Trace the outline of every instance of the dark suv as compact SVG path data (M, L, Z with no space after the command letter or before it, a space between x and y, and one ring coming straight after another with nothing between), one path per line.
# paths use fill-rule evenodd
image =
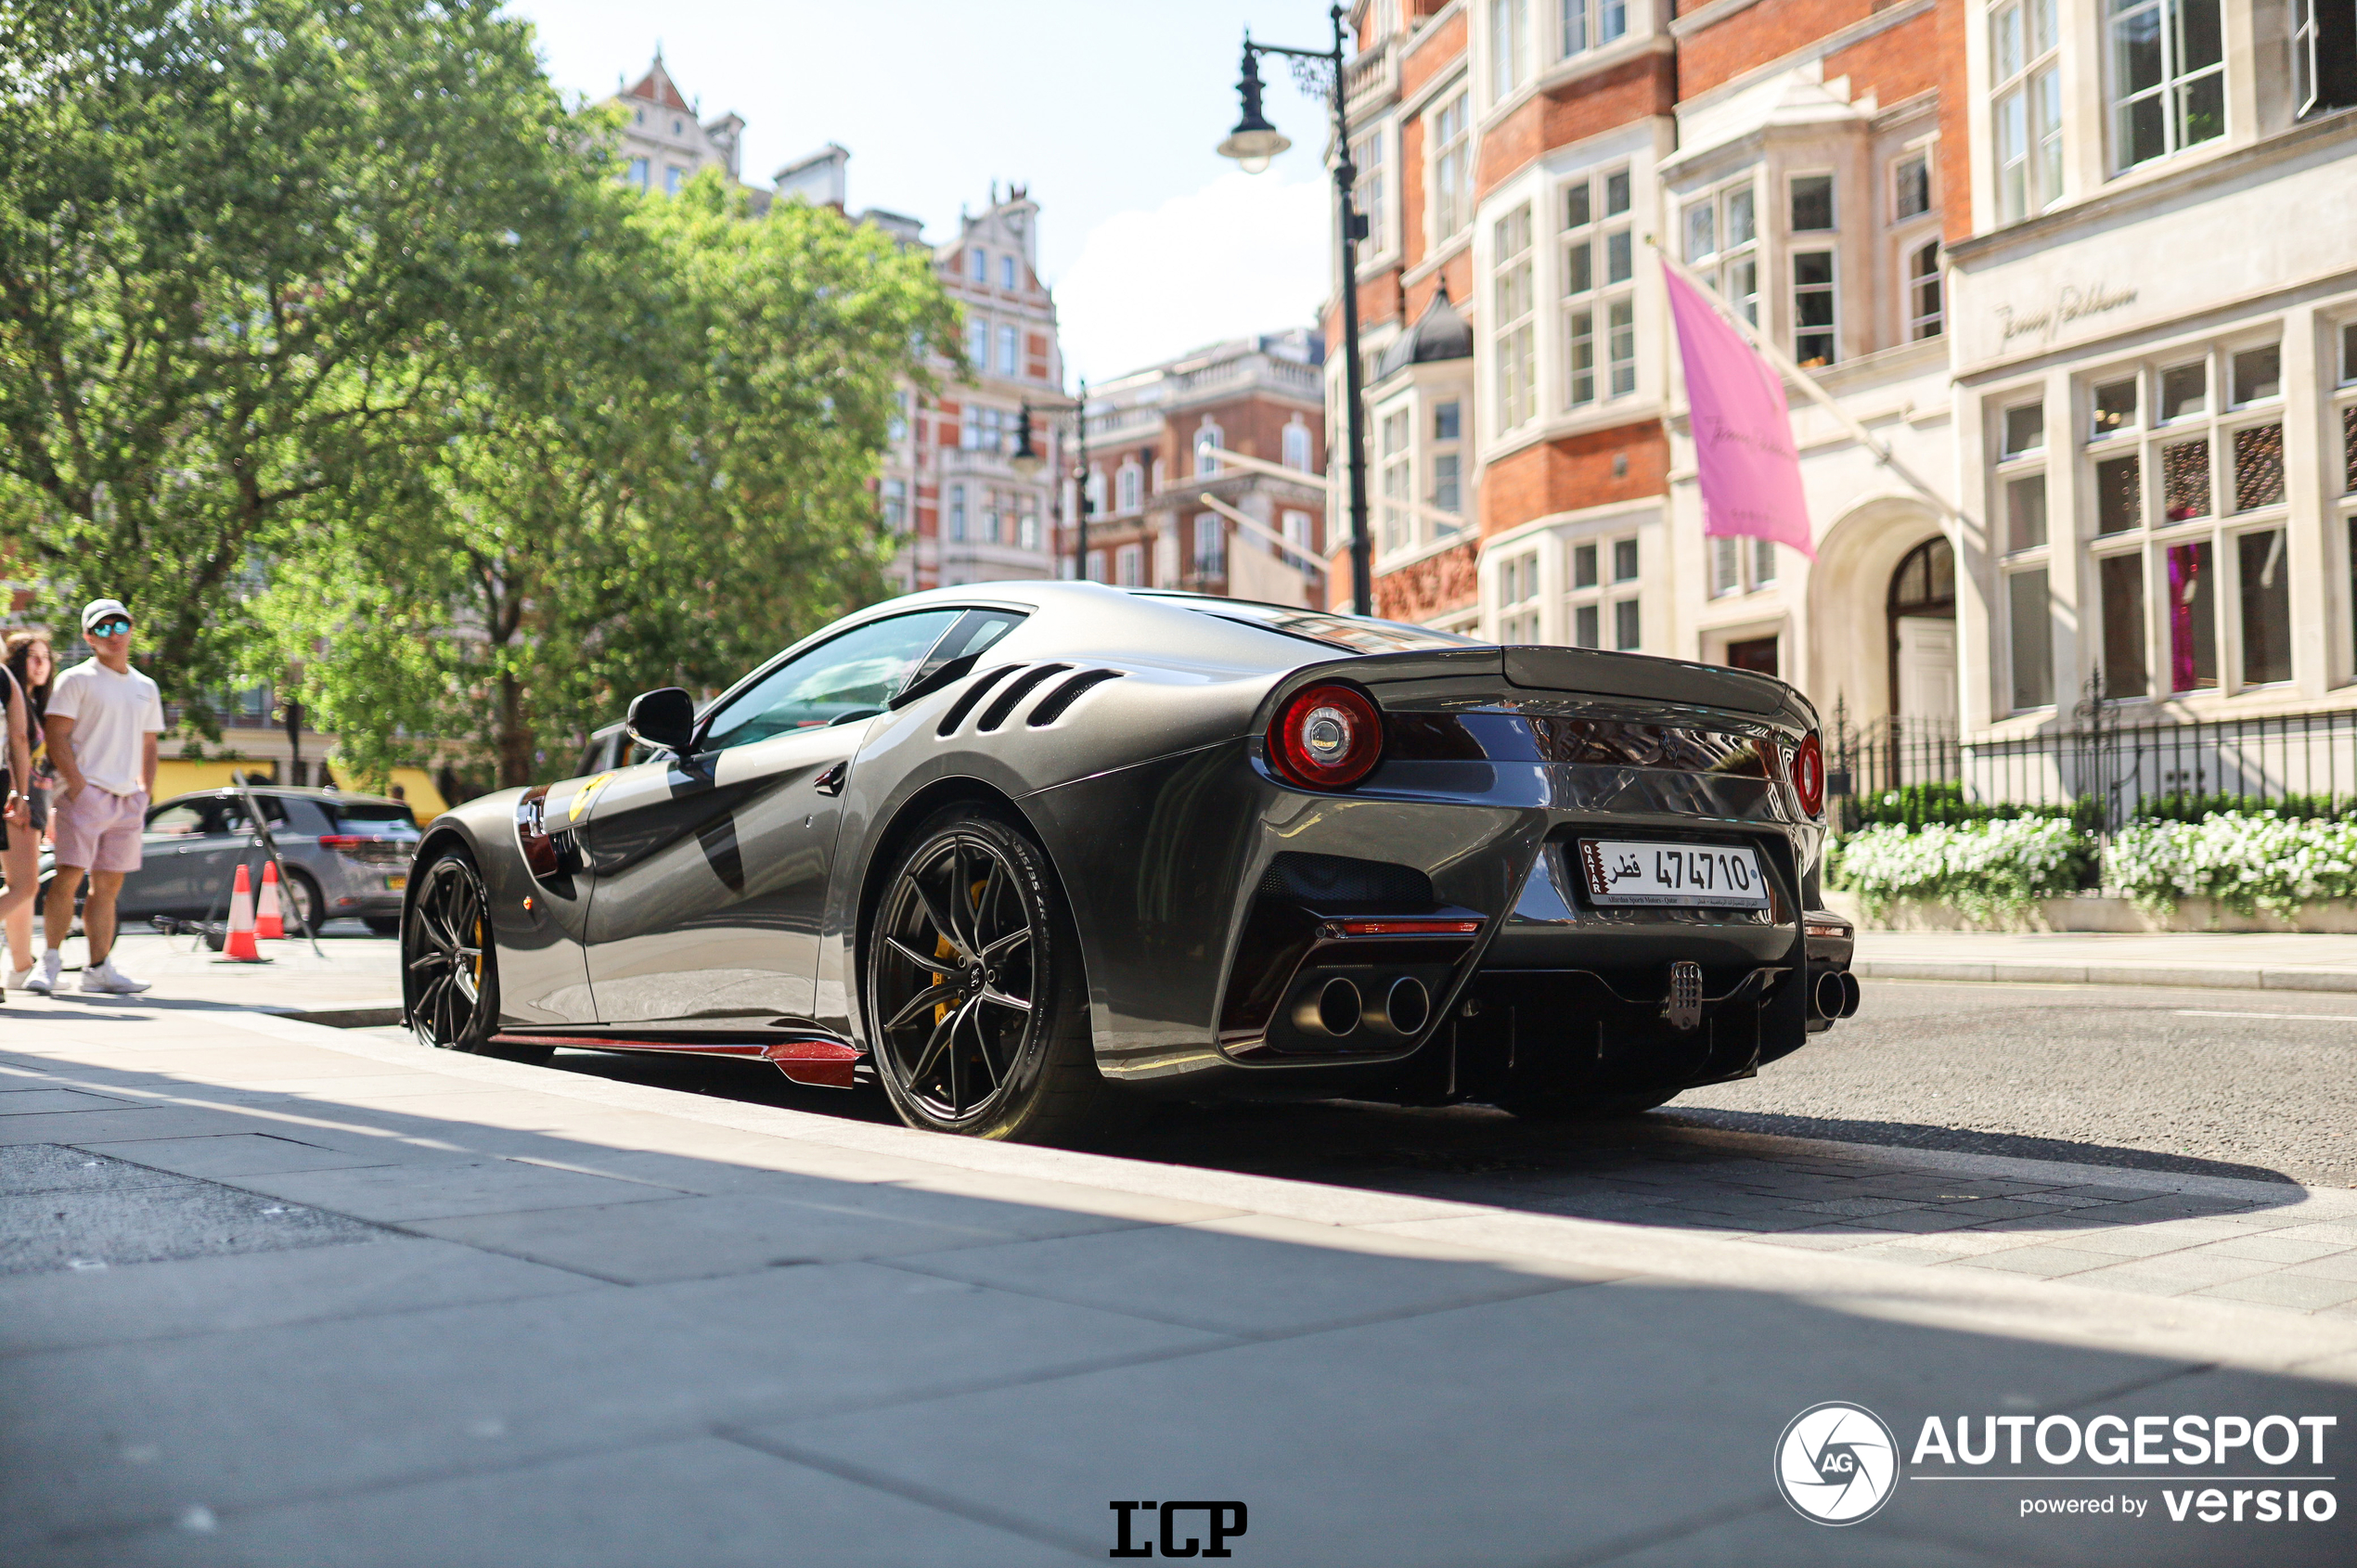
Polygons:
M389 799L324 789L254 787L251 793L268 822L289 880L284 895L288 929L293 932L299 911L314 930L321 919L357 916L380 935L397 935L408 866L421 830L407 804ZM259 888L264 856L254 842L244 799L235 788L182 794L153 805L147 816L140 869L126 876L117 906L122 919L143 919L158 916L225 919L235 867L242 858ZM45 891L51 872L51 850L44 847L39 874Z

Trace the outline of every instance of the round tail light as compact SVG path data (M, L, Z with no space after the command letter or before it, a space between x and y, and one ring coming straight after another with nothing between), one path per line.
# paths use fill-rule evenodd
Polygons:
M1357 688L1337 684L1308 688L1285 701L1268 735L1268 754L1274 768L1287 780L1307 788L1329 790L1346 788L1366 776L1380 759L1384 746L1381 715L1371 699Z
M1824 765L1819 736L1811 731L1793 754L1791 779L1802 809L1808 816L1816 816L1822 815L1825 780Z

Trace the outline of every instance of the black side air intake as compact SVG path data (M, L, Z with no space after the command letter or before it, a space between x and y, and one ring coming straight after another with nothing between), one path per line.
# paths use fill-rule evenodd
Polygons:
M1053 675L1073 667L1066 664L1051 663L1033 668L1005 685L983 714L976 726L979 731L991 731L1000 726L1025 695Z
M1022 666L1010 664L998 666L976 677L953 704L937 727L936 736L946 738L951 734L961 725L975 704L1001 679Z
M1029 726L1041 726L1053 723L1083 694L1093 687L1121 677L1126 672L1100 668L1084 671L1066 679L1053 689L1034 708L1027 720Z

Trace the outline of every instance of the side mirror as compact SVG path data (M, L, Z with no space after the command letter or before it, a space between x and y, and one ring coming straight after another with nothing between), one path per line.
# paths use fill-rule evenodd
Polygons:
M625 729L634 741L685 755L692 744L695 727L694 700L686 689L675 687L648 691L632 700L625 719Z

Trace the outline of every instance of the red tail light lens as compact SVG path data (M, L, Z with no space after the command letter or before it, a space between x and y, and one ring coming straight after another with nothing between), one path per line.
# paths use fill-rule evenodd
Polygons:
M1822 815L1825 780L1824 765L1819 736L1811 731L1794 753L1791 767L1791 779L1802 809L1811 817Z
M1291 698L1282 708L1268 735L1268 753L1273 768L1290 781L1309 788L1328 790L1346 788L1365 777L1380 760L1384 746L1381 715L1371 699L1356 688L1336 684L1308 688Z

